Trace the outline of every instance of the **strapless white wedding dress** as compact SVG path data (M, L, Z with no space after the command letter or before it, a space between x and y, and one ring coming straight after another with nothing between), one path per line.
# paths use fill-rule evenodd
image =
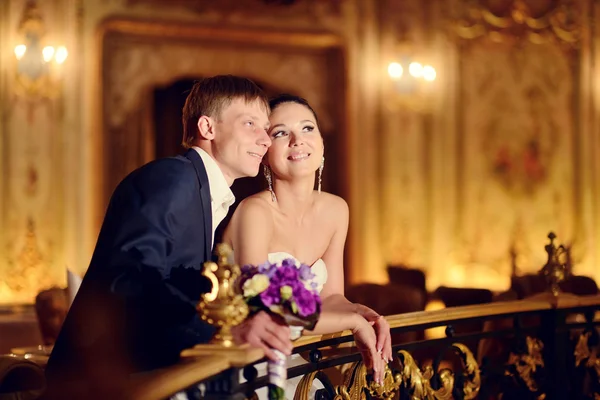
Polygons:
M325 263L322 259L316 260L311 267L311 271L315 275L315 279L319 286L317 290L320 292L327 280L327 271ZM268 253L268 261L271 263L281 263L283 260L291 258L297 262L301 262L288 253L284 252L277 252L275 253Z
M322 259L318 259L311 267L311 271L315 274L315 280L318 286L317 290L320 292L327 280L327 271L325 263ZM286 399L293 400L294 394L302 376L298 376L287 380L285 389ZM268 253L268 261L271 263L279 263L286 259L293 259L299 262L295 257L285 252ZM309 363L305 360L298 354L294 354L287 358L287 364L288 368ZM319 381L315 380L309 394L309 399L314 399L315 394L318 389L322 389L323 385ZM256 365L258 377L265 376L267 372L267 362ZM256 391L257 395L260 400L268 400L268 394L266 386ZM241 381L245 381L242 377Z

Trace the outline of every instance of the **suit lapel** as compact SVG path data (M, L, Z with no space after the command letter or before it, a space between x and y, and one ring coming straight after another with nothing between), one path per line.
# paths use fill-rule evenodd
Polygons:
M205 256L205 260L210 260L212 251L211 247L212 239L212 216L211 197L207 173L204 165L200 156L195 149L191 149L186 152L185 157L191 161L195 169L200 185L200 194L204 217Z

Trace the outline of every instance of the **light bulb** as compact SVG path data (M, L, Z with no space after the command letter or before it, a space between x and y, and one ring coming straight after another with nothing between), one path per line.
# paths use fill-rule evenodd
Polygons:
M427 65L423 67L423 69L422 74L424 79L427 81L432 81L436 79L436 72L434 68L431 66Z
M388 69L388 73L391 78L396 79L400 78L403 73L403 69L402 67L399 63L393 62L389 64Z
M17 59L18 60L22 59L26 52L26 45L22 44L18 44L20 45L15 46L14 52Z
M62 64L66 60L68 56L68 52L66 48L67 47L61 46L59 47L58 47L55 55L55 59L58 64Z
M45 62L49 62L52 58L54 54L55 50L54 47L50 46L45 46L42 51L43 59Z
M416 78L419 77L421 77L423 73L423 68L421 64L417 62L411 62L409 66L409 74Z

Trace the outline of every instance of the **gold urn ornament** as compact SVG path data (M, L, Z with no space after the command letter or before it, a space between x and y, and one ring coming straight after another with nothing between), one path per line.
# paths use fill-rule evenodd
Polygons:
M552 231L547 235L551 242L544 247L548 257L547 262L539 272L539 274L545 277L549 290L555 298L560 292L559 284L569 277L570 273L570 258L569 249L563 245L556 246L554 243L556 236Z
M248 315L248 307L242 296L237 292L236 281L241 273L240 267L233 262L233 252L230 246L226 244L218 244L216 248L217 262L204 262L202 274L212 282L212 288L210 292L203 294L197 308L200 318L218 329L210 343L230 348L233 344L231 328L241 323Z

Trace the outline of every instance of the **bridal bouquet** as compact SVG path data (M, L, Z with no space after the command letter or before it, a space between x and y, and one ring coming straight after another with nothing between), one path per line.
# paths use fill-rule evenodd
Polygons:
M266 263L258 266L250 265L243 266L239 282L239 287L250 310L250 315L263 310L281 317L290 327L292 331L292 339L297 339L303 329L313 329L320 315L321 301L315 276L308 265L298 263L292 258L284 260L280 263ZM268 361L268 368L269 384L268 391L270 400L285 399L285 382L287 378L286 358L283 353L276 351L280 361Z

